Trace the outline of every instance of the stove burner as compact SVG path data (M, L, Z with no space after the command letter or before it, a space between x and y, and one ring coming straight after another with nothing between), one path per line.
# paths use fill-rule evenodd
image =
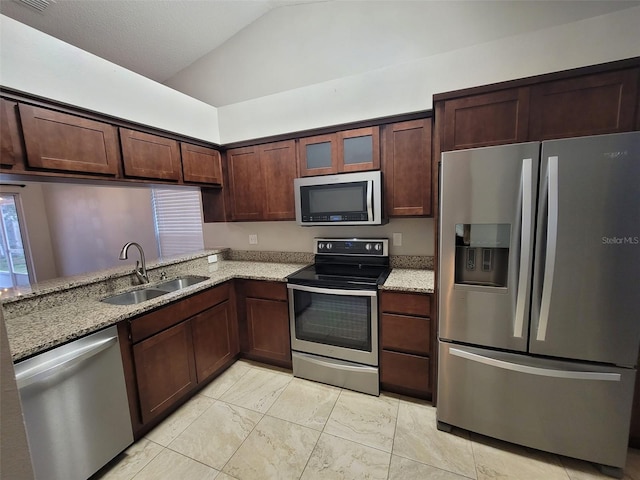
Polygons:
M387 239L337 239L315 238L315 263L302 269L288 277L289 283L313 286L319 286L350 289L375 289L386 280L390 272Z

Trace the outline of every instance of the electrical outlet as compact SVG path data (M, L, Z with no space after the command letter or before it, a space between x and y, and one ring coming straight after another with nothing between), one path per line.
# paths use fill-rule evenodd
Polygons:
M249 244L256 245L258 244L258 241L257 234L250 234L249 237Z
M393 246L401 246L402 244L402 233L393 233Z

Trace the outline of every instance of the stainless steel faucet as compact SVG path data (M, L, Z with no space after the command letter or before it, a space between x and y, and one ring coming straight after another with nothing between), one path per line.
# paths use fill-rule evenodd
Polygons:
M136 261L134 272L140 283L149 283L148 275L147 273L144 253L142 247L138 243L134 242L127 242L123 247L120 253L119 259L124 260L128 259L127 253L130 246L135 246L138 250L140 255L141 261L141 267L140 262Z

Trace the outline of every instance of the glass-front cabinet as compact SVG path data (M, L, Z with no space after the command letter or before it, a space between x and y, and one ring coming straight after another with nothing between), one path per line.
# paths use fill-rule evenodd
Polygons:
M375 170L380 168L380 157L379 126L343 131L330 134L301 138L298 145L300 176L308 176L347 172Z

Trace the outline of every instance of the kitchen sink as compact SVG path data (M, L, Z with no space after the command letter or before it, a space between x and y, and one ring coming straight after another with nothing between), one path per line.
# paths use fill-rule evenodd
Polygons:
M102 302L117 305L131 305L140 303L169 293L169 291L152 288L146 288L148 289L137 290L116 295L108 297L102 300Z
M160 284L154 287L155 288L168 292L172 292L204 281L209 280L209 277L203 276L190 275L188 276L180 277Z
M116 305L131 305L136 304L182 289L209 279L209 277L204 276L188 275L190 276L179 277L175 279L150 287L107 297L101 300L103 302Z

